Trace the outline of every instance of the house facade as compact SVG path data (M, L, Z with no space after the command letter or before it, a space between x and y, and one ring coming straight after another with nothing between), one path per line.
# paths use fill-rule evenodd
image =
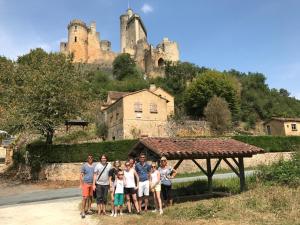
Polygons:
M264 123L265 128L266 132L268 135L281 136L300 136L300 118L281 118L273 117L268 121Z
M102 107L102 111L104 114L104 119L108 129L107 140L115 140L130 139L142 137L167 137L166 126L168 117L174 113L174 97L162 89L152 86L148 89L144 89L139 91L129 93L115 92L109 92L108 94L107 103Z

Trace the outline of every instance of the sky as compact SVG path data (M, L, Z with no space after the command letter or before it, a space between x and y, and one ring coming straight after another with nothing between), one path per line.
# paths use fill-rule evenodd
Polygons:
M130 0L129 4L132 9L141 16L148 32L148 42L156 46L165 37L178 42L181 60L191 62L203 66L223 71L233 69L243 72L261 72L267 77L267 82L270 88L285 88L295 97L300 99L300 0L175 0ZM100 39L111 40L113 51L120 51L119 16L125 12L128 6L128 0L4 0L0 0L0 54L9 58L14 59L21 55L28 53L30 49L41 47L47 51L59 51L59 42L67 40L67 25L72 19L79 18L88 24L95 20L97 24L97 29L100 33Z

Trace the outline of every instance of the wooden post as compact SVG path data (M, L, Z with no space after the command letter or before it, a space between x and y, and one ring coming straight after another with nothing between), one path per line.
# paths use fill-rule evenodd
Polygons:
M207 165L207 169L208 185L208 190L209 194L212 194L213 190L212 185L212 178L211 163L211 159L209 158L206 159Z
M238 159L239 163L239 171L240 177L239 175L240 179L240 191L242 192L246 190L246 183L245 179L244 164L243 157L239 157Z

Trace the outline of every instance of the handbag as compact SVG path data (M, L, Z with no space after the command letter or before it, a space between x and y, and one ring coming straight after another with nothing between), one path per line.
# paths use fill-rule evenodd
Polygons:
M108 164L107 162L105 166L103 169L97 179L96 182L99 181L99 180L101 176L105 170ZM96 192L96 188L93 192L93 198L96 198L97 197Z

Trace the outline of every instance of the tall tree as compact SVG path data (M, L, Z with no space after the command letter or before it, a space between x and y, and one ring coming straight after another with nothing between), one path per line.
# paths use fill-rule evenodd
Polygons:
M142 74L141 73L137 68L135 61L132 59L128 53L118 55L113 62L113 74L116 80L121 80L136 78L142 78Z
M219 135L221 135L231 127L231 113L229 109L228 104L225 99L215 96L213 96L209 101L205 109L204 110L204 114L206 118L206 120L210 123L210 127L213 132Z
M240 86L236 78L233 77L214 70L208 70L199 75L189 86L186 90L184 94L184 102L187 113L195 118L198 118L204 115L204 109L207 104L211 98L215 95L223 98L228 102L230 109L234 117L234 120L238 120L240 105Z
M52 53L47 53L41 49L32 50L29 54L19 57L16 63L16 71L10 75L12 85L8 90L13 90L14 94L9 91L5 93L9 95L9 99L13 99L15 104L14 109L9 109L15 117L10 120L17 120L21 128L37 130L46 137L46 142L51 145L55 129L66 120L74 117L80 115L81 111L85 105L85 96L83 88L81 75L69 59L62 54Z

